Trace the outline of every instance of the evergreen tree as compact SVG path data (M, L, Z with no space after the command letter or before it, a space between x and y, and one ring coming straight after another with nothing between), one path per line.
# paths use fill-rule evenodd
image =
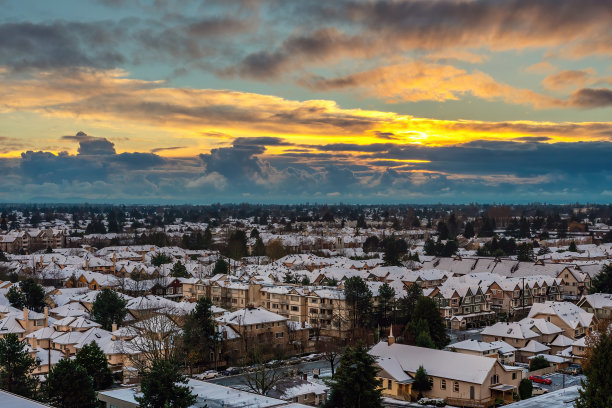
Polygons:
M162 265L172 263L172 258L168 255L164 253L156 253L152 256L151 260L151 264L154 266L158 267Z
M94 390L101 390L110 388L113 383L112 373L108 364L108 361L104 353L96 343L92 341L89 345L85 345L76 353L75 362L86 370L88 375L92 377Z
M584 372L586 376L586 382L582 381L582 390L579 390L579 397L576 402L576 408L607 408L612 407L612 358L612 335L608 328L608 332L598 334L598 337L592 351L584 365Z
M395 303L395 290L389 285L385 282L379 289L378 298L379 296L378 309L379 321L385 328L390 322L390 317L393 312Z
M196 402L196 396L192 394L190 388L183 384L187 384L187 379L180 371L177 365L171 361L161 360L154 360L150 366L141 372L141 388L142 396L135 397L140 408L187 408Z
M467 222L464 230L463 236L468 239L474 237L475 233L474 232L474 226L473 222Z
M399 299L398 305L399 313L399 321L404 324L406 324L411 321L418 299L423 296L422 288L418 284L414 283L406 289L406 295Z
M93 303L92 310L92 319L101 324L103 329L107 330L111 330L113 324L121 325L127 313L126 304L128 303L123 299L114 291L108 288L104 288L96 297Z
M17 334L11 333L0 338L0 389L29 398L35 398L38 381L35 376L30 375L38 365L36 360L25 350L26 345L26 341L19 341Z
M388 237L383 240L382 245L384 248L384 256L383 254L384 265L389 266L401 266L401 259L402 255L406 254L408 250L407 244L405 240L401 239L396 239L393 237Z
M227 274L229 271L229 265L224 259L220 258L216 260L215 265L213 271L212 270L213 275L220 274Z
M423 366L419 366L415 374L414 380L412 384L412 389L418 392L418 399L422 398L423 392L431 390L432 386L426 371Z
M347 347L341 357L339 365L333 379L329 381L330 389L329 399L325 404L325 408L377 408L382 407L381 390L378 382L376 378L378 369L376 367L374 358L368 354L365 347L359 345L355 347Z
M172 268L170 274L172 277L183 278L188 278L191 276L184 265L180 262L182 261L177 261Z
M517 247L517 259L518 261L527 262L532 261L534 260L533 247L532 245L527 243L522 243L524 244L519 244Z
M608 264L603 266L599 274L594 277L591 282L591 286L589 290L590 293L605 293L612 294L612 264Z
M367 327L371 321L372 301L372 293L363 279L357 276L354 276L347 279L344 284L344 292L346 301L350 308L352 319L352 328L363 327Z
M427 330L423 330L416 336L415 343L416 346L421 347L433 349L437 348L436 347Z
M440 221L437 226L438 238L440 240L445 240L449 239L449 229L447 225L444 221Z
M227 245L227 255L233 259L238 260L247 255L247 237L245 231L241 230L236 230L231 233Z
M524 400L532 397L533 386L532 381L527 378L524 378L520 381L518 390L520 399Z
M572 240L569 245L568 250L570 252L578 252L578 250L574 240Z
M260 236L259 232L257 228L253 228L251 231L250 236L250 238L254 238L256 239L260 237Z
M357 221L356 227L360 229L366 229L368 228L365 220L365 216L362 214L360 214Z
M366 239L363 245L363 250L365 253L374 252L378 251L380 244L379 238L375 236L371 236L367 238Z
M546 359L545 357L540 355L532 359L530 363L530 371L533 371L549 367L550 363Z
M198 301L194 310L188 315L183 328L183 335L182 342L186 358L190 368L195 364L208 361L210 351L216 349L217 335L217 327L212 310L212 303L209 297L201 297Z
M423 296L417 301L412 319L412 321L417 321L422 320L428 323L429 334L435 345L439 349L441 349L448 344L450 340L446 332L446 327L445 322L440 313L439 309L434 300L425 296Z
M97 407L97 402L93 379L87 372L85 368L79 365L75 361L68 359L62 359L52 368L47 378L46 387L49 401L54 407L61 408L93 408Z
M12 286L8 291L6 296L12 306L20 309L27 308L37 312L42 312L45 306L46 306L44 289L31 278L19 282L19 288Z
M431 256L435 256L436 252L436 246L434 241L432 238L428 238L425 242L424 246L424 250L425 254Z
M202 248L197 248L200 249L211 249L213 244L212 233L209 225L207 227L204 232L202 240L202 245L201 243Z
M253 249L253 255L256 256L265 256L266 254L266 249L265 245L263 241L260 237L257 237L256 240L255 245Z

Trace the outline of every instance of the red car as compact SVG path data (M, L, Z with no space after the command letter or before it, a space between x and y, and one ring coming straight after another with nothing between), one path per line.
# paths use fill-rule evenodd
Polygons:
M551 385L552 384L552 380L548 378L544 378L540 376L530 376L529 378L532 382L539 383L547 385Z

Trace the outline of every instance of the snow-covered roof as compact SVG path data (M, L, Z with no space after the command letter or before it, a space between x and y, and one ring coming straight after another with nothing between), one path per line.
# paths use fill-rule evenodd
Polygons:
M479 384L483 384L495 364L499 364L496 359L467 354L419 347L395 343L389 346L387 342L378 342L369 352L372 356L379 357L393 357L398 361L402 369L408 373L414 373L418 370L419 366L423 366L429 375L444 378Z
M286 321L286 317L277 314L260 307L256 308L245 308L221 316L216 319L219 322L229 324L246 325L250 325L275 322Z
M489 326L484 329L481 333L483 335L488 335L500 337L505 337L519 339L527 339L538 338L539 335L526 326L521 324L517 322L496 322L493 326Z
M518 349L521 351L535 353L540 353L551 350L549 349L551 348L535 340L530 340L525 347Z

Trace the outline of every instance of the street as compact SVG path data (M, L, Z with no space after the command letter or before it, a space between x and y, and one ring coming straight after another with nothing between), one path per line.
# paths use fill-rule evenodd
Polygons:
M331 370L330 363L326 360L317 360L319 361L307 362L303 362L299 364L281 367L280 369L288 373L292 370L297 370L307 374L308 376L308 380L313 380L313 369L319 369L321 378L331 377ZM245 389L246 383L244 374L232 376L220 376L214 379L208 380L207 381L217 384L241 389Z

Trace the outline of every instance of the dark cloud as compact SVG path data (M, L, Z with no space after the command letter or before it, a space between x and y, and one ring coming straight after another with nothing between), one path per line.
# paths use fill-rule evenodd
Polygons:
M599 108L612 106L612 89L599 88L599 89L583 88L573 93L569 101L572 106L583 108Z
M83 66L106 68L114 67L126 61L125 57L117 50L119 40L122 36L123 30L113 22L83 23L62 21L49 23L34 23L30 22L6 23L0 25L0 60L2 64L16 69L33 68L44 69Z
M170 147L163 147L151 149L151 153L157 153L162 151L175 150L182 149L186 147L184 146L174 146Z
M520 141L493 141L481 140L459 145L432 147L384 143L362 146L355 144L330 144L318 147L308 146L308 152L293 151L275 155L266 152L266 145L283 142L281 138L236 139L232 146L217 148L196 158L163 158L151 153L133 153L90 155L26 151L17 159L0 159L0 200L23 201L53 201L64 200L85 201L100 200L120 202L207 202L230 201L279 202L329 201L338 202L464 202L481 201L514 202L538 201L561 202L583 201L608 202L611 194L612 177L609 171L609 159L612 155L612 142L544 143L532 140ZM82 134L72 137L88 142L92 137Z
M241 137L234 139L233 144L235 146L294 146L294 144L283 139L278 137L271 137L266 136L262 137Z
M80 131L75 135L62 136L62 139L67 140L73 140L79 142L78 155L112 155L116 154L114 144L105 138L98 138L88 135L84 131Z

